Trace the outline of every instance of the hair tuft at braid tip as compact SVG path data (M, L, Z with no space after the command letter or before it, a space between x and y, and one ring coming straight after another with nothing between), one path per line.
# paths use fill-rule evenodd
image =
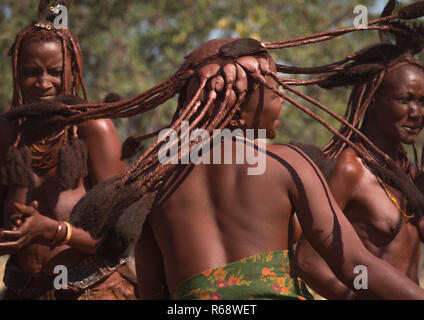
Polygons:
M404 7L400 9L397 15L400 18L406 20L416 19L422 17L424 14L424 1L420 1L415 3L414 3Z
M142 143L143 140L138 136L132 135L126 139L122 145L121 150L121 160L125 160L129 159L133 157L137 154L144 151L144 146Z
M190 125L189 129L204 129L213 140L215 130L231 128L231 124L236 122L244 103L258 84L278 94L293 105L312 117L332 132L340 143L330 150L351 146L360 157L376 165L382 163L390 168L390 159L378 153L379 149L359 131L356 117L348 114L344 119L308 96L294 90L283 80L262 59L271 59L268 50L324 41L352 32L360 31L353 28L346 28L285 41L269 42L261 42L251 39L210 40L188 55L184 64L164 82L134 97L117 102L69 106L69 110L78 110L82 113L69 116L65 124L69 125L92 119L128 117L137 114L142 114L160 106L176 94L180 94L177 109L168 128L177 132L177 138L169 147L177 146L178 151L168 164L161 163L158 154L164 141L157 141L143 153L135 163L121 177L106 184L93 188L73 210L81 222L90 221L94 224L85 226L104 239L102 250L106 253L110 249L118 254L123 247L127 247L137 237L145 218L152 208L152 202L145 203L145 212L139 216L136 209L131 213L134 223L128 224L123 220L128 208L140 200L142 204L146 195L150 192L164 186L167 178L176 172L179 165L172 160L180 160L196 147L199 142L190 143L189 148L183 150L180 143L183 138L182 122L188 121ZM384 64L376 62L380 53L385 47L379 47L373 51L363 52L329 65L302 71L316 72L323 70L328 73L327 82L332 77L335 86L360 84L361 88L357 92L361 106L354 106L364 113L370 102L367 96L375 94L385 72ZM283 87L324 110L344 125L339 132L310 110L268 83L265 77L271 75ZM141 146L142 137L132 136L124 143L122 152L124 157L135 154ZM379 157L374 159L357 147L351 139L357 136ZM403 36L406 31L389 24L379 26L372 26L369 30L386 30ZM362 88L364 77L372 84L371 88ZM375 19L374 24L390 20L391 16L379 21ZM126 232L132 234L131 239L122 238ZM376 60L369 62L370 57ZM383 163L383 159L389 163Z

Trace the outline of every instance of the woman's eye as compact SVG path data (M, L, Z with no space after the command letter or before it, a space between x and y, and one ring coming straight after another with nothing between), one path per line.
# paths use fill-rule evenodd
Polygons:
M408 97L399 97L401 98L397 98L396 100L401 103L404 104L408 103L410 102L410 98Z
M52 70L49 72L52 76L57 77L61 76L62 72L62 70Z
M38 70L34 69L23 69L22 72L23 76L27 77L36 76L38 75Z

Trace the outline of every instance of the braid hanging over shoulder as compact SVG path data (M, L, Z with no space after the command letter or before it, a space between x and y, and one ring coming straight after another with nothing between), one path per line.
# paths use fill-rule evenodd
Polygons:
M352 32L362 32L367 30L351 28L346 28L283 41L269 42L261 42L251 39L210 40L192 52L181 67L164 82L134 97L110 103L96 103L69 105L59 105L50 109L39 124L48 123L55 128L78 124L91 119L128 117L155 109L175 95L179 94L178 104L174 115L167 128L175 130L178 139L169 141L158 140L140 156L138 160L122 175L105 182L95 187L75 206L71 216L72 223L90 232L94 238L100 239L98 253L108 259L117 259L128 254L129 249L139 237L143 223L158 200L158 193L163 191L164 182L175 173L179 167L173 160L180 160L198 146L199 142L191 141L188 148L183 148L180 143L183 135L182 122L187 120L190 124L189 130L202 129L209 133L210 142L218 135L216 130L236 126L243 106L250 96L253 86L259 85L272 91L323 125L345 144L353 148L367 164L380 167L387 166L391 169L397 166L392 160L380 150L351 123L310 97L293 88L292 85L328 84L335 71L345 70L346 76L369 73L379 71L379 66L370 66L365 69L353 66L346 71L345 66L353 64L371 53L356 53L336 63L315 68L301 68L277 65L278 72L290 73L325 74L318 79L302 80L280 77L270 66L271 61L270 50L297 46L324 41ZM272 77L280 86L328 113L339 121L380 157L374 158L360 148L347 137L327 123L320 117L282 91L269 85L266 80L266 76ZM415 4L411 13L410 5L395 15L371 21L369 30L385 31L395 35L405 34L405 30L399 28L387 22L394 18L403 19L414 19L417 12L424 13L424 0ZM160 162L160 149L167 142L171 148L175 145L179 152L170 158L170 163L164 164ZM126 144L127 149L137 149L143 140L157 136L159 130L141 137L132 137ZM11 119L19 119L23 117L31 119L32 115L23 107L8 114ZM45 103L40 103L41 108L45 108Z
M422 175L416 178L415 186L412 182L409 162L404 149L399 150L399 156L402 164L398 165L391 162L381 166L376 165L381 154L376 152L358 136L351 126L358 130L367 123L367 111L385 76L390 71L404 65L412 65L424 70L424 68L414 56L424 48L424 26L416 23L412 28L399 21L388 21L389 25L394 26L399 32L394 32L394 39L385 31L379 32L382 43L365 48L348 57L337 64L333 71L319 79L314 83L326 89L353 86L350 96L344 118L352 126L342 124L338 132L322 150L324 155L331 159L337 158L348 145L339 135L340 134L345 138L350 140L366 154L368 158L373 160L366 163L369 169L386 183L401 191L408 201L407 211L422 215L424 206L423 198ZM383 16L390 14L393 10L395 1L389 1L383 12ZM416 3L406 10L411 15L414 8L420 11L419 7L420 3ZM418 156L414 145L416 168L423 168L418 162ZM398 15L405 16L401 9Z
M86 152L85 147L77 137L75 127L71 125L55 129L43 130L43 126L37 128L37 121L22 118L15 121L15 131L16 137L15 142L9 149L6 162L1 171L1 180L3 184L10 184L29 188L33 187L33 169L46 170L58 165L61 179L60 189L65 190L75 187L80 178L87 175ZM83 104L88 99L82 73L82 52L78 41L74 34L68 29L56 29L52 23L58 13L54 10L57 5L64 5L69 9L72 1L46 1L42 0L39 4L37 15L38 21L19 31L15 40L9 51L12 61L13 85L12 112L24 104L19 85L19 69L21 64L20 57L23 46L28 43L33 42L42 43L55 42L60 44L63 58L62 77L60 93L68 97L72 95L78 97L82 87L84 100L80 99L59 98L57 101L70 104ZM32 105L25 109L35 117L41 118L47 111ZM51 103L52 107L56 104Z

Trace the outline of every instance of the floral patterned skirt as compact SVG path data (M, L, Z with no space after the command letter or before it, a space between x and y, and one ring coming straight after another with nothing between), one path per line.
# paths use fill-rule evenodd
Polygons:
M282 251L274 251L256 255L239 260L217 268L206 270L199 274L188 279L182 283L173 291L171 297L174 299L199 300L214 300L227 299L236 300L259 299L299 299L297 300L313 299L312 295L308 291L304 282L299 279L295 279L290 276L290 266L288 254L288 250Z

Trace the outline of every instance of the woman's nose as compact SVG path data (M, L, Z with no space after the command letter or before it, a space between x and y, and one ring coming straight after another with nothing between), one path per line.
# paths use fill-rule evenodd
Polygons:
M48 75L44 74L41 74L36 83L36 86L41 89L46 91L52 87L52 82L49 80Z

